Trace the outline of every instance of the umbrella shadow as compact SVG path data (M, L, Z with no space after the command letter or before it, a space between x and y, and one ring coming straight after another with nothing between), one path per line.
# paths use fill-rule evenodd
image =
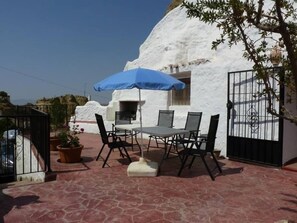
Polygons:
M169 158L163 160L162 166L160 167L160 171L159 175L164 176L177 176L179 170L181 166L181 161L177 155L170 154ZM221 160L225 159L221 157L217 159L219 164L222 169L222 173L219 172L215 165L213 160L209 157L210 156L206 157L206 161L210 168L210 169L215 177L219 177L224 176L238 174L242 173L244 169L243 167L234 167L236 168L228 167L224 167L226 164ZM184 169L180 177L185 178L190 178L199 176L204 175L208 175L208 173L201 159L202 158L197 157L191 169L185 168ZM144 151L144 158L151 161L157 162L160 164L165 151L161 148L157 149L153 149L148 152ZM132 154L140 157L140 153L137 151Z
M183 178L191 178L200 176L205 175L209 175L203 163L202 162L198 164L200 165L198 166L192 166L192 169L184 168L180 177ZM216 166L210 166L210 169L212 173L215 178L229 175L240 174L243 170L243 168L242 167L234 168L222 169L222 173L220 173ZM173 175L177 176L179 170L178 168L175 172L171 171L165 172L166 175ZM222 168L222 166L219 161L219 164Z
M92 162L94 159L90 157L82 157L80 162L75 163L71 163L63 164L63 167L60 167L54 170L55 173L65 173L72 172L83 171L87 171L91 169L87 164L88 162ZM56 161L59 162L59 160Z
M11 196L4 193L3 190L8 187L7 184L1 184L0 187L1 191L0 192L0 207L1 205L0 214L0 223L4 223L4 216L10 212L13 208L17 208L18 209L24 206L34 203L41 203L39 200L39 196L33 195L20 196L16 197L15 198Z
M229 168L224 168L222 169L222 173L218 175L221 176L230 175L239 174L243 172L244 168L242 167L231 168L227 167ZM219 163L220 165L220 162ZM222 165L221 166L222 168Z
M122 165L129 165L130 163L130 161L126 158L118 158L120 159L115 159ZM130 157L132 162L137 161L139 160L135 157Z
M214 177L221 177L229 175L240 174L243 172L244 168L242 167L225 167L225 163L218 160L218 163L222 170L222 173L220 173L217 167L214 162L214 161L209 158L206 161L209 168ZM209 175L207 171L207 169L202 160L198 157L197 157L193 164L193 165L189 170L188 166L190 162L187 162L186 165L182 171L181 175L180 177L184 178L188 178L197 177L203 175ZM179 161L174 164L174 166L172 163L171 167L164 168L164 173L167 175L173 175L177 176L179 170L181 166L181 160L177 159L175 160Z

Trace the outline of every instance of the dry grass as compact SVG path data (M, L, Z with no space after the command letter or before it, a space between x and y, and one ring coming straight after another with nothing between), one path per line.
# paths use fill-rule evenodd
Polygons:
M169 5L167 10L166 13L166 14L178 6L184 1L182 0L173 0L170 5Z

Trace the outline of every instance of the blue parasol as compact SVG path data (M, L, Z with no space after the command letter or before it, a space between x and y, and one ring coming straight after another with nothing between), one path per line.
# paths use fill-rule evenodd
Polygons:
M94 89L97 91L115 90L119 90L137 88L139 89L139 101L141 101L141 94L140 89L155 90L166 90L168 91L173 89L180 90L185 88L185 84L177 79L165 73L158 71L149 69L141 68L132 69L114 74L99 82L94 85ZM142 118L141 103L139 103L140 119L140 127L142 130ZM141 143L143 146L143 136L141 131ZM143 149L141 155L143 158Z
M99 82L94 85L94 89L98 91L113 90L129 89L136 88L140 89L157 90L170 90L175 89L177 90L185 88L185 84L177 79L165 73L159 71L148 69L141 68L133 69L117 73Z

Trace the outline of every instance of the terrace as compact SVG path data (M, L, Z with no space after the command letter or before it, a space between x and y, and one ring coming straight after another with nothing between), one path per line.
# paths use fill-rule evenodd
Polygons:
M290 220L294 222L297 218L297 173L277 168L259 166L236 162L225 159L218 159L223 170L223 174L216 174L215 182L211 180L202 163L196 161L191 170L185 169L181 177L176 177L180 163L179 159L171 159L164 161L159 177L127 177L127 163L123 162L119 157L118 151L113 152L108 162L111 167L101 168L102 161L94 161L101 146L100 135L84 133L79 135L81 142L85 147L82 153L82 163L64 164L57 162L58 158L57 152L51 150L51 165L53 172L56 176L56 180L43 183L29 183L19 182L7 184L1 184L2 190L0 194L0 222L151 222L276 222L282 220ZM150 160L159 161L163 151L152 147L149 152L143 155ZM139 160L139 151L135 149L134 151L129 150L132 160Z

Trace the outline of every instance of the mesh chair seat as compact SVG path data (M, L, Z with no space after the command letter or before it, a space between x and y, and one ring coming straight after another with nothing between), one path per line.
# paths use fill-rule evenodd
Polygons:
M159 110L158 121L157 126L161 126L171 128L173 127L174 114L174 110ZM169 140L163 138L150 135L149 137L149 141L147 149L148 152L151 145L151 140L152 138L155 139L156 144L159 149L159 141L157 140L161 140L163 143L167 143L169 142L164 140Z
M116 125L131 124L131 113L126 111L116 111L115 114L115 123L111 126L113 126L113 129L117 135L118 136L124 136L126 141L127 136L128 138L130 134L126 131L124 130L120 130L115 127Z

